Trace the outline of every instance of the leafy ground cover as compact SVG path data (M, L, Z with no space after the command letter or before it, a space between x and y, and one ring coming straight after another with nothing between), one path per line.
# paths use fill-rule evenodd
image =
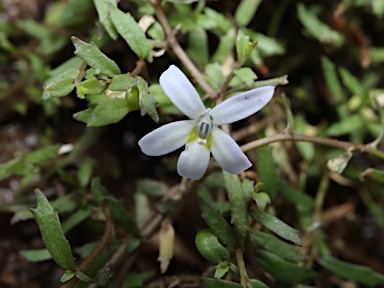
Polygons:
M158 0L142 1L87 0L81 1L3 0L0 12L0 286L5 287L309 287L382 287L384 283L384 144L384 103L383 74L384 50L384 2L379 0L337 1L269 1L253 0L231 1ZM158 79L172 64L180 68L192 82L206 107L213 107L239 93L260 87L276 86L273 98L260 112L230 125L221 126L240 146L254 166L237 175L226 173L212 158L204 176L196 181L177 174L177 161L183 148L162 157L145 156L137 144L143 136L164 124L187 119L163 92Z

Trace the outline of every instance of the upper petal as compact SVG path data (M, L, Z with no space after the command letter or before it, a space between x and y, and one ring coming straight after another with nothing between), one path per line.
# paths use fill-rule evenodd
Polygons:
M238 174L242 172L253 165L251 163L235 141L227 134L222 130L220 128L213 126L212 133L212 142L211 151L213 156L220 166L225 170L230 173L234 174Z
M147 155L152 156L157 156L166 154L171 152L177 149L186 144L188 138L191 131L194 127L196 123L194 120L185 120L183 121L179 121L164 125L157 129L144 136L138 143L143 152Z
M210 152L205 145L199 145L196 140L192 142L187 144L185 150L181 154L178 161L177 168L178 174L184 177L187 177L196 180L200 179L204 174L208 166L209 161L210 157Z
M213 123L216 125L222 125L235 122L239 120L243 119L255 113L265 106L271 99L273 95L275 87L273 86L265 86L244 92L229 99L221 103L215 107L211 110L210 114L213 118Z
M159 81L161 86L165 93L173 103L175 105L187 116L190 118L195 119L203 113L206 109L197 92L192 84L181 70L172 64L160 77Z

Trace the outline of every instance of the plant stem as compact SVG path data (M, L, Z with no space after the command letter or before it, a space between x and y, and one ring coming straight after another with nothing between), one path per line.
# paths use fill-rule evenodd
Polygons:
M210 98L214 99L217 93L211 87L206 81L199 70L191 60L182 48L176 39L174 33L161 5L161 1L153 0L151 2L156 11L156 15L159 21L163 27L166 34L168 38L169 44L176 56L181 62L189 72L196 81L203 89L208 95Z
M114 228L113 222L109 214L110 214L109 209L105 209L106 217L106 224L104 234L102 238L98 243L97 245L88 256L84 260L81 264L77 269L78 273L79 272L85 273L87 270L91 265L100 255L108 246L111 240L113 234ZM70 288L74 287L79 280L77 277L73 277L62 285L61 288Z
M242 152L247 152L256 148L277 142L290 141L299 142L297 141L307 142L338 148L347 151L351 151L355 150L373 155L379 158L384 160L384 152L376 149L369 144L356 144L349 142L332 139L326 138L289 133L282 133L256 140L241 146Z
M240 285L246 288L247 286L248 278L244 261L242 249L236 249L235 252L236 259L237 265L239 271L240 279Z

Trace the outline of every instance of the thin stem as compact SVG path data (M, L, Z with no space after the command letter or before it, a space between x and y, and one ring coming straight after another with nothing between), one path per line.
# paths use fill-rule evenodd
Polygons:
M78 273L79 272L85 273L87 270L91 265L101 254L108 246L111 240L113 234L114 228L113 222L110 216L110 214L109 209L106 209L106 225L104 234L102 238L95 248L92 251L89 255L81 264L77 269ZM62 285L61 288L70 288L74 287L79 280L77 277L73 277Z
M355 150L373 155L379 158L384 160L384 152L377 149L368 144L356 144L349 142L332 139L312 136L303 135L291 133L283 133L263 138L263 139L256 140L241 146L242 152L247 152L259 147L267 145L276 142L291 141L298 142L296 141L308 142L337 148L342 149L346 151L351 151Z
M156 11L156 15L159 21L163 27L168 39L170 46L177 57L189 72L196 81L204 90L210 98L214 99L216 96L216 92L212 88L206 81L199 70L191 60L186 53L182 48L176 39L171 26L167 18L161 5L161 1L153 0L151 2L154 7Z
M243 256L243 253L241 249L236 249L235 252L236 259L237 265L239 271L240 279L240 285L246 288L247 286L248 278L246 269Z

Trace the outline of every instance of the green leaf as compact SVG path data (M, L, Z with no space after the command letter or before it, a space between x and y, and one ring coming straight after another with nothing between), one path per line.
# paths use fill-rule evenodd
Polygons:
M223 170L224 179L225 185L231 208L231 221L235 228L235 231L240 242L243 246L249 227L247 209L247 205L244 193L242 189L241 183L238 175L231 174Z
M297 263L305 260L307 257L301 253L298 249L279 239L268 233L256 231L251 234L251 239L256 249L262 249L275 254L284 259L291 262Z
M221 35L226 34L231 27L232 25L228 19L221 13L211 8L208 7L204 9L204 13L202 14L198 14L196 18L196 24L206 30L210 30L218 35Z
M277 281L285 283L304 283L312 279L315 275L317 274L308 268L299 266L287 261L280 257L272 253L265 251L259 250L256 254L256 260L265 271L273 276Z
M257 44L257 42L255 41L249 41L249 36L245 35L243 31L239 30L237 34L236 44L237 58L238 58L237 62L239 67L243 65L244 61L245 62L252 51Z
M321 266L322 266L329 271L337 275L346 279L356 281L364 285L371 287L375 287L379 285L384 285L384 275L375 271L371 268L366 266L354 264L339 260L330 256L321 258L319 262Z
M232 51L234 46L235 46L236 36L236 30L234 29L229 29L227 33L223 35L220 35L219 44L217 48L212 57L212 62L214 63L216 62L222 64L228 58Z
M138 230L135 222L131 215L130 215L124 207L121 202L114 198L110 197L105 197L104 199L110 208L111 212L111 215L116 224L117 224L122 228L129 233L137 233Z
M248 280L248 284L247 288L268 288L268 286L264 283L259 280L255 279L250 279Z
M330 125L326 131L327 136L337 136L349 134L354 131L362 129L366 124L359 114L354 114L338 122L334 122L334 123Z
M209 288L244 288L240 284L233 282L225 280L220 279L208 278L204 277L206 278L203 278L203 283Z
M130 13L125 13L116 7L110 5L109 8L110 15L110 19L114 25L118 32L123 38L135 54L142 58L144 58L151 62L151 53L149 45L143 30L139 27L137 23Z
M255 49L251 52L250 58L252 58L252 52L256 52L260 54L260 56L265 57L277 55L282 55L286 52L285 51L284 47L275 39L271 37L265 35L261 33L255 32L253 30L249 29L244 29L249 36L250 36L252 41L257 41L257 45Z
M83 273L79 271L76 271L75 274L76 277L80 280L87 283L91 283L93 282L92 278L89 277Z
M80 84L77 88L77 96L81 99L85 98L85 96L90 95L99 95L103 93L107 87L108 86L104 81L96 79L97 78L92 78L82 81Z
M78 112L73 115L74 119L86 123L88 127L96 127L103 126L119 122L129 111L127 102L123 99L118 98L110 99L106 97L107 99L96 104L91 104L91 107L85 110Z
M37 222L45 245L47 249L56 263L60 266L68 270L75 271L75 263L69 243L65 237L61 226L57 211L51 206L48 200L40 190L36 188L35 192L37 199L37 207L31 210Z
M372 7L373 11L376 15L376 16L381 18L384 14L384 2L380 0L372 0L371 3L372 3Z
M99 70L105 75L109 77L113 77L115 75L121 74L120 68L118 67L116 63L99 50L99 48L92 42L89 44L73 36L72 35L71 40L75 47L75 54L82 59L91 67L97 70Z
M295 144L303 157L306 161L311 161L315 155L315 148L313 143L305 142L297 141L299 142L295 142ZM306 134L306 128L309 126L301 113L294 117L294 131L300 134Z
M242 68L234 70L234 74L239 78L241 82L245 84L248 88L253 88L253 84L254 82L257 78L256 74L252 71L252 69L248 67L243 67L245 68ZM230 83L231 86L237 86L232 84L234 83ZM234 79L236 79L235 77Z
M246 201L247 201L252 198L252 194L254 191L254 182L247 178L244 178L242 181L242 188Z
M219 87L224 79L224 76L221 67L218 63L211 63L205 66L205 72L206 76L205 78L210 86L214 89L216 90L220 88Z
M384 183L384 171L372 168L368 168L366 169L360 173L359 177L361 181L364 181L364 178L368 176L369 177L380 183Z
M247 26L252 19L257 9L261 2L261 0L242 0L238 6L235 12L234 17L236 21L239 26Z
M284 239L285 239L294 243L302 247L302 243L299 237L298 233L299 231L289 226L285 223L276 217L270 214L264 212L260 212L254 209L251 213L252 218L264 226Z
M360 98L362 98L366 96L366 94L362 86L360 81L344 67L340 67L339 69L340 75L344 85L347 87L350 92L354 95L360 96Z
M207 34L205 30L198 26L197 26L189 32L188 37L188 45L186 51L186 52L193 62L194 62L202 67L204 67L209 61L209 55L208 38Z
M107 32L110 37L114 40L117 40L118 36L118 35L117 31L112 22L109 16L109 6L116 7L117 7L117 1L115 0L93 0L95 6L98 14L99 16L99 20Z
M56 97L62 97L68 95L74 88L74 80L73 78L63 77L65 78L60 78L54 81L54 82L43 87L51 96Z
M334 98L334 103L338 104L345 100L344 91L339 79L336 67L334 63L330 61L327 57L323 56L322 55L321 59L323 74L328 87L331 93Z
M150 92L154 95L155 99L159 102L158 106L161 107L162 111L167 114L172 115L184 115L170 100L164 92L160 85L158 84L153 84L149 86L149 88Z
M131 76L130 73L126 73L128 74L123 74L114 76L111 82L107 88L113 91L127 91L133 87L138 85L139 84L139 80L138 79Z
M141 117L147 114L157 123L159 122L159 116L156 109L156 105L159 103L152 94L148 87L148 83L141 77L139 76L138 78L139 82L138 86L137 86L139 90L139 104L141 113Z
M227 248L222 245L217 237L211 229L203 229L196 234L195 240L195 244L197 249L201 255L209 261L215 264L219 264L220 262L229 261L230 257L230 254Z
M257 206L259 211L262 212L265 210L266 206L266 205L271 203L271 200L268 194L264 192L258 192L260 193L253 192L252 195L253 200L256 202Z
M95 166L96 162L94 159L87 157L83 162L80 167L78 174L77 174L80 186L83 187L87 186L91 178L94 166Z
M229 271L230 267L230 266L229 262L225 261L226 262L221 262L217 265L216 265L215 269L214 278L219 279L220 279Z
M36 165L40 165L45 163L57 157L57 153L59 149L61 146L61 144L57 144L53 145L50 145L39 149L29 153L24 156L23 159L26 162L31 163Z
M238 245L238 241L235 234L233 230L229 224L220 212L216 210L216 208L205 200L199 196L199 204L202 214L203 218L214 233L224 245L230 249L234 249Z
M370 47L369 53L370 61L373 64L383 63L384 61L384 47Z
M306 8L301 2L297 6L298 17L308 33L313 37L323 43L327 44L331 44L337 47L341 46L344 42L344 38L342 34L332 29L327 25L319 20L315 14L311 11Z
M69 218L63 223L62 228L64 233L66 233L83 221L88 218L91 214L93 207L89 207L77 210L69 216Z
M70 280L71 279L75 276L75 272L73 271L68 270L66 271L65 272L60 279L60 282L63 283Z
M269 195L272 200L276 197L277 189L277 181L278 177L277 172L277 168L273 160L272 151L272 147L266 146L262 146L255 150L256 163L259 180L264 183L263 190Z
M34 249L32 250L20 250L20 255L27 259L30 262L37 262L44 261L52 259L52 257L48 250L46 249Z

